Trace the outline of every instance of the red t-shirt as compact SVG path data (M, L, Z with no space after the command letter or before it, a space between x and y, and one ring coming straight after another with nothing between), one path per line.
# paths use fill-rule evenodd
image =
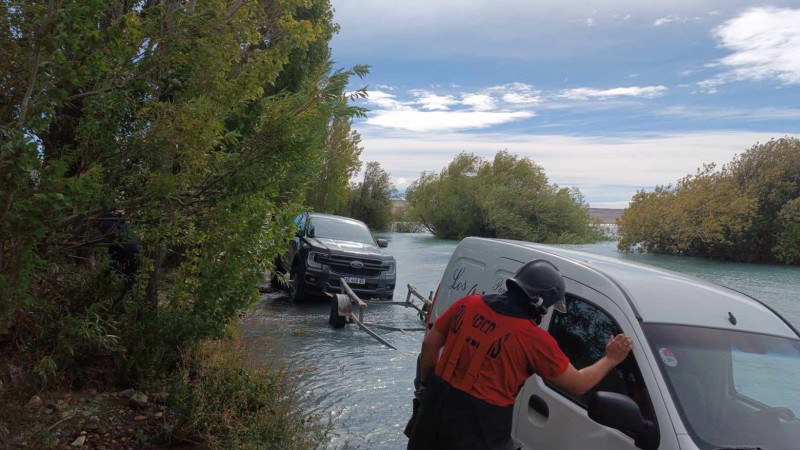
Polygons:
M503 407L515 404L515 398L526 379L535 373L547 380L563 373L569 365L569 360L552 337L545 331L539 328L532 320L507 316L494 311L482 300L480 295L471 295L458 300L436 320L434 327L447 338L443 354L447 356L449 347L462 340L490 331L496 338L490 349L476 349L469 345L464 346L450 379L444 380L455 386L465 375L469 364L475 352L482 353L484 358L474 384L467 393L488 403ZM440 356L434 373L441 377L445 371L446 361Z

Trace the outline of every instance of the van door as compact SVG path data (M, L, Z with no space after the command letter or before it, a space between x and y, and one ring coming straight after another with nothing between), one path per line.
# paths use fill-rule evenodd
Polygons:
M610 336L624 332L634 337L635 349L631 355L592 390L581 397L558 389L535 375L527 380L517 398L512 436L525 449L584 449L603 450L635 449L634 438L622 432L602 426L589 418L587 412L588 399L597 390L617 392L628 395L638 403L645 417L655 422L650 392L658 392L646 386L640 370L649 370L647 363L640 369L637 360L645 361L643 350L636 338L631 324L617 306L605 296L594 290L567 278L568 314L549 313L542 322L542 327L548 330L576 368L580 369L592 364L604 355L606 344Z

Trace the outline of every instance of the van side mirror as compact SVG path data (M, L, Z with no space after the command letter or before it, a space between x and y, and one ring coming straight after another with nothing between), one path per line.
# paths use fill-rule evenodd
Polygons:
M657 428L654 423L644 418L638 405L630 398L624 395L612 392L598 391L591 396L588 405L588 415L590 419L602 425L625 432L634 433L636 446L646 450L657 448L659 439Z
M388 242L386 239L379 238L375 240L377 241L376 242L379 248L384 248L388 247Z

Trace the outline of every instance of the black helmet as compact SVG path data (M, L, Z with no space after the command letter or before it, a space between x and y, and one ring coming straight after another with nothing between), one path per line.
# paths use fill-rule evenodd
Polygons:
M540 307L544 310L552 306L557 312L566 313L565 284L560 271L550 262L543 260L533 260L523 265L512 278L506 279L506 285L509 290L516 287L530 299L536 307Z

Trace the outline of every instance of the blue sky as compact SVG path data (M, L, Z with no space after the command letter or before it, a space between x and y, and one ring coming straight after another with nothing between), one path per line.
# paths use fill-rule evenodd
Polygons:
M366 119L355 122L364 144L363 161L379 161L401 190L426 170L439 171L462 150L490 158L502 148L542 165L552 183L580 188L589 204L596 207L625 207L636 190L672 183L706 163L723 164L758 142L800 133L800 0L763 2L737 0L652 2L639 0L402 0L332 0L341 31L332 42L333 57L338 66L371 65L371 74L356 87L368 86L370 97L361 103L371 110Z

